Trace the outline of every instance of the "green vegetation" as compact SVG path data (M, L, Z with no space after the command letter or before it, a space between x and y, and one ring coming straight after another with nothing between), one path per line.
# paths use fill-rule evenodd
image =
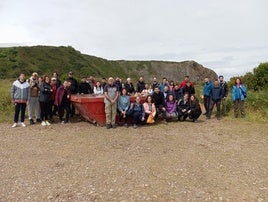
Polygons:
M266 89L268 89L268 63L260 63L259 66L253 69L253 72L247 72L244 76L240 76L240 77L247 87L248 90L258 91ZM234 82L237 77L233 77L230 79L229 86L231 87L234 83Z
M9 80L1 80L0 83L0 118L0 122L5 122L13 120L14 110L13 106L11 102L11 97L10 92L13 81Z
M97 78L107 77L111 76L124 78L131 77L134 81L141 75L146 74L151 76L160 73L153 70L151 61L110 61L100 58L83 54L71 47L33 46L35 47L22 47L0 48L0 118L0 122L8 121L12 121L13 117L13 106L10 99L10 90L12 83L18 76L20 72L25 72L27 77L33 73L31 72L37 72L40 74L50 74L54 71L56 71L63 77L65 77L67 72L71 70L75 73L76 77L93 75ZM268 63L261 63L258 67L254 68L253 72L250 72L241 77L243 81L249 90L248 97L246 101L246 106L247 120L253 121L268 122ZM233 117L233 112L232 110L233 104L231 100L231 94L230 92L227 101L227 109L229 112L229 117ZM196 93L199 98L202 93L202 85L196 85ZM231 88L236 77L232 77L229 83L229 87Z

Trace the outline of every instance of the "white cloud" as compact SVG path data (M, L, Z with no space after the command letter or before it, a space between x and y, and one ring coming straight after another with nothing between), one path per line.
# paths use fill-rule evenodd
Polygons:
M5 20L0 20L0 43L15 43L31 45L70 45L85 53L111 59L168 60L176 61L189 60L194 60L213 69L218 73L224 73L230 76L234 74L242 74L256 66L261 62L267 61L268 44L268 15L266 11L268 0L254 0L220 1L206 0L202 1L194 0L185 1L179 0L112 0L80 0L76 1L66 0L49 0L45 1L33 0L6 0L0 2L0 18Z

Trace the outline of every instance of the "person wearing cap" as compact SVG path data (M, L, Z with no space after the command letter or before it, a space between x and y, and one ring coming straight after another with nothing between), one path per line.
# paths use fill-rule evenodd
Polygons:
M61 85L61 80L60 80L58 72L54 71L52 74L52 78L56 78L56 86L58 89Z
M41 122L40 116L40 112L39 95L39 90L40 90L38 78L38 75L35 71L31 76L28 81L30 86L30 96L28 104L28 115L30 123L30 125L33 125L35 123L33 119L35 113L36 122Z

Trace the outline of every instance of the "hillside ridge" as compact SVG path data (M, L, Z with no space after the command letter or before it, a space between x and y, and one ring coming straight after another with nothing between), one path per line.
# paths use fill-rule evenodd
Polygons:
M180 62L170 61L163 61L153 60L149 61L133 60L109 60L99 57L84 54L70 46L65 47L65 46L21 46L17 47L0 48L0 77L1 79L17 77L21 71L29 75L33 72L37 72L40 74L50 74L54 71L57 71L60 75L65 76L68 71L72 70L78 78L82 76L87 76L92 75L98 78L111 76L125 78L129 77L136 79L140 76L144 76L145 79L150 80L155 76L160 79L164 76L171 80L178 81L182 80L185 75L189 75L192 81L197 82L203 81L204 77L209 77L212 79L216 79L217 75L214 71L194 61L184 61Z

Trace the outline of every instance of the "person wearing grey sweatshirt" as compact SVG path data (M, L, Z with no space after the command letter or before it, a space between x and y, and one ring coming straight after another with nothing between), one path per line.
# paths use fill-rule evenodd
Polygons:
M30 96L29 83L26 81L24 73L21 73L18 80L14 81L14 82L11 89L11 100L15 107L14 123L12 126L13 128L17 126L18 125L19 117L19 113L20 115L21 126L26 127L26 126L24 122L25 118L25 114L26 106Z

